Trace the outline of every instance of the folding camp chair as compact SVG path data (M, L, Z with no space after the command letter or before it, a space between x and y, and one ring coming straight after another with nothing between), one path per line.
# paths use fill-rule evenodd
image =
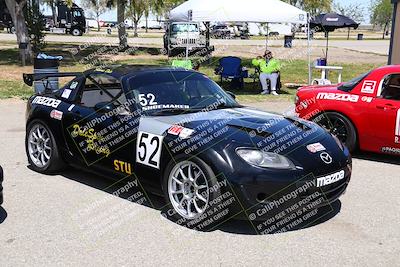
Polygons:
M216 75L220 75L221 83L222 83L224 79L227 80L231 80L231 85L235 82L239 82L241 90L244 86L244 78L248 78L248 72L247 70L243 70L242 62L240 58L236 57L224 57L219 60L219 66L215 69L215 73Z

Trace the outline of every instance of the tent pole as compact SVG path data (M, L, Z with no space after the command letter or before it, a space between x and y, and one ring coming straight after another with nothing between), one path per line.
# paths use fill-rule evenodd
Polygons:
M188 61L189 55L189 25L191 24L187 24L187 38L186 42L187 40L186 49L186 61Z
M328 30L326 34L327 34L326 52L326 56L327 66L328 64L328 58L329 44L329 32Z
M267 23L267 27L266 42L266 50L268 50L269 35L269 23Z
M307 28L307 37L308 61L308 73L309 71L308 80L308 84L311 85L312 81L312 74L311 57L311 38L310 21L310 15L308 12L307 17L307 23L308 21Z

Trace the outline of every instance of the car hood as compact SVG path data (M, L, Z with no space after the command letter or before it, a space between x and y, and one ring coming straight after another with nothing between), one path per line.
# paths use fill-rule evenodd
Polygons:
M216 132L224 132L213 139L219 142L222 140L228 143L235 142L244 145L250 145L254 146L254 142L263 142L259 148L263 149L269 145L268 143L272 142L277 139L283 140L284 135L290 135L290 139L301 139L296 145L303 144L313 139L315 140L327 135L325 131L314 123L297 118L287 117L274 113L265 112L250 108L235 108L231 109L224 109L180 115L168 116L146 117L142 118L140 124L140 130L154 134L175 137L168 132L172 126L179 125L183 127L194 131L193 136L208 131L204 136L217 136ZM265 139L269 140L267 143Z
M298 91L299 93L303 93L312 91L319 92L330 92L334 90L338 90L338 87L342 84L336 84L334 85L312 85L299 88Z
M298 166L302 166L303 170L311 172L315 175L332 172L343 167L348 157L329 133L314 123L296 118L289 118L278 114L265 112L249 108L234 108L174 116L146 117L141 119L139 130L158 135L164 136L164 141L171 153L178 154L182 153L195 155L211 151L215 151L227 157L235 157L235 150L239 148L252 148L284 155L290 159ZM323 152L328 152L335 160L334 164L323 165L319 155ZM179 133L172 130L177 124L193 133L189 136L181 137ZM323 146L323 150L313 151L310 145ZM320 170L316 171L316 166L321 166Z

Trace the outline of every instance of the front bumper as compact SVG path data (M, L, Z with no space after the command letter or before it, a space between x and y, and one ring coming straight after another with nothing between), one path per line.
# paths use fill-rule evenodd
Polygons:
M282 211L296 207L303 207L308 206L308 210L314 210L330 205L339 199L345 192L351 179L352 166L350 162L347 166L332 172L317 176L309 175L294 176L291 180L281 177L269 178L263 175L251 177L252 183L247 183L231 184L241 208L240 210L234 210L235 214L238 214L237 218L247 220L262 221L274 216ZM324 186L317 187L317 179L343 171L344 171L344 178L340 180ZM249 214L256 214L252 219L248 217Z

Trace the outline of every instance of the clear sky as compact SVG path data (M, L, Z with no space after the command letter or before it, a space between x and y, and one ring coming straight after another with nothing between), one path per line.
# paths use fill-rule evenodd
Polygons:
M365 14L365 22L363 23L369 23L370 11L371 0L333 0L343 5L345 5L349 3L356 3L360 5L364 10ZM116 10L112 10L100 16L102 17L100 18L107 21L116 21L117 17ZM74 0L75 3L80 6L82 1L83 0ZM243 1L241 0L232 0L232 2L237 1ZM48 12L47 10L46 13Z

